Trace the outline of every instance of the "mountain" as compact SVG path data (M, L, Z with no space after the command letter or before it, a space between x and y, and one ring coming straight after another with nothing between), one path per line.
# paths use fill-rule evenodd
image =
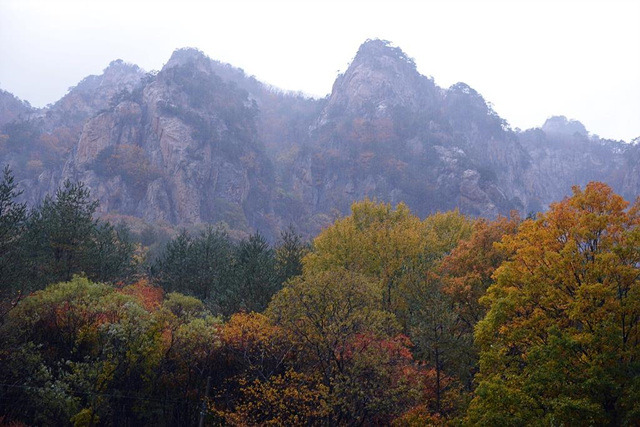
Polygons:
M2 90L0 90L0 128L10 122L19 120L29 114L32 110L31 106L27 103L19 99L10 93Z
M591 180L605 181L630 200L640 191L639 145L601 139L589 134L584 124L561 116L551 118L540 128L515 133L477 92L462 82L443 89L417 71L414 61L400 49L383 40L368 40L361 46L347 70L336 79L329 97L314 99L270 87L230 65L214 61L196 49L177 49L159 73L146 73L134 65L113 61L100 76L88 76L53 106L36 110L6 92L0 92L0 162L10 164L25 191L23 198L33 205L67 179L84 181L100 201L100 213L131 216L178 225L225 222L231 229L246 233L258 229L270 238L291 223L310 236L348 210L351 202L367 197L394 203L405 202L419 215L456 208L469 215L493 217L515 209L525 214L546 209L550 203L567 195L572 185L582 185Z
M144 80L130 92L124 92L110 107L86 121L77 144L71 152L63 173L65 178L84 181L91 187L94 195L100 199L102 212L115 212L182 225L224 221L233 229L248 230L254 228L274 230L280 225L273 223L271 203L273 187L273 166L258 140L256 121L258 108L247 92L231 82L226 82L213 71L212 62L198 50L177 50L159 73Z
M499 186L501 177L507 183L515 171L523 168L527 158L514 135L503 129L503 122L486 104L480 95L465 84L459 83L446 90L436 86L433 80L419 74L412 60L400 50L381 40L371 40L363 44L347 71L337 79L327 103L311 130L311 143L305 160L310 166L300 174L313 196L304 204L323 211L329 205L345 213L352 200L369 196L395 203L405 201L421 216L437 210L459 207L463 212L475 215L493 216L511 209L524 209L523 198L513 186Z

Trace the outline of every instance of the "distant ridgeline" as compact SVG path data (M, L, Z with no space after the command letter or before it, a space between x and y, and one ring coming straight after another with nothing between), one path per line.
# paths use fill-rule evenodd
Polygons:
M583 185L594 180L606 182L629 201L640 194L640 146L591 136L580 122L553 116L540 128L514 132L491 108L481 95L462 82L445 89L416 71L415 63L400 49L383 40L368 40L361 46L346 72L337 78L330 95L322 100L280 91L249 76L241 70L208 58L196 49L177 49L160 72L146 73L138 67L118 60L111 63L100 76L88 76L51 107L37 109L0 90L0 164L10 166L28 204L35 205L67 180L83 181L100 202L99 213L183 226L204 223L224 223L232 230L246 234L259 229L270 241L291 223L306 235L314 235L340 214L346 214L352 201L368 198L394 203L404 202L419 215L456 208L467 215L493 217L518 209L523 215L547 209L550 202L568 196L572 185Z

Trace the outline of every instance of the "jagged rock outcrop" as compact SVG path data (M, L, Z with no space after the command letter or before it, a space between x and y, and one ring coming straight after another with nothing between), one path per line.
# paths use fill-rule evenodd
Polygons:
M588 133L584 125L580 122L576 120L570 120L563 116L552 116L545 121L541 128L547 135L556 135L573 136L577 134L583 136L588 136Z
M628 201L633 202L638 197L640 197L640 138L636 138L631 146L627 146L622 153L624 160L620 172L622 176L622 185L619 191Z
M293 182L286 189L300 200L308 218L327 219L333 209L346 214L352 201L368 197L395 203L404 201L421 216L438 210L460 208L464 213L492 217L513 209L524 210L526 201L522 187L514 184L514 171L526 165L528 157L513 133L506 130L504 123L489 107L479 94L464 84L457 84L447 90L437 87L431 79L419 74L412 60L400 50L381 40L368 40L360 49L346 72L337 79L325 106L310 131L310 141L301 152Z
M74 87L70 88L69 92L49 108L42 111L45 127L48 130L63 126L72 128L83 125L85 121L98 113L110 107L113 102L117 102L117 98L133 90L147 74L137 66L118 59L111 62L103 71L102 75L91 75L85 78Z
M10 122L21 119L25 119L28 114L33 111L33 110L29 104L19 99L12 94L3 90L0 90L0 127L1 127Z
M631 200L637 195L640 188L636 188L634 196L633 191L624 190L623 177L634 175L632 166L627 159L632 147L625 143L589 137L579 132L572 133L552 131L545 131L541 128L525 131L519 135L519 139L531 158L530 164L523 172L526 193L531 205L530 211L546 210L551 202L560 200L570 193L573 185L583 186L590 181L599 181L606 182L619 192Z
M107 110L88 120L65 168L64 177L86 182L101 202L101 212L117 212L180 225L224 221L233 228L247 231L259 227L271 236L279 224L272 223L270 203L273 180L270 162L258 144L254 120L256 109L246 92L224 81L213 72L210 60L199 51L187 49L177 51L157 76L147 79Z
M93 75L85 78L56 103L43 109L21 109L17 119L0 126L0 131L6 138L6 145L0 152L2 162L9 165L15 173L24 189L23 198L29 205L36 205L48 194L54 193L64 179L63 168L71 152L77 146L85 122L101 111L109 108L111 102L121 93L125 93L137 86L145 74L139 67L117 60L110 63L100 76Z
M421 75L417 71L414 61L399 48L391 46L389 42L381 40L368 40L359 49L354 59L345 73L339 76L333 86L331 95L316 124L316 128L321 128L331 122L339 121L344 117L357 117L368 120L377 119L392 119L398 114L434 109L442 95L431 79Z
M456 208L468 215L494 217L514 209L524 214L548 208L548 204L569 194L572 185L583 185L592 180L606 181L630 201L640 193L640 145L601 139L588 133L584 125L561 116L551 118L540 128L514 133L477 91L462 82L443 89L417 71L413 59L384 40L369 40L362 45L346 72L338 77L329 96L320 100L279 91L227 64L214 61L195 49L178 49L159 73L150 75L133 65L114 60L99 76L88 76L55 104L42 110L33 109L6 92L0 92L0 161L11 165L25 191L24 200L34 205L67 179L84 181L100 201L100 213L132 216L179 225L225 222L231 229L246 232L258 229L271 238L291 223L308 235L313 235L340 214L347 212L352 202L367 197L392 203L405 202L419 215Z

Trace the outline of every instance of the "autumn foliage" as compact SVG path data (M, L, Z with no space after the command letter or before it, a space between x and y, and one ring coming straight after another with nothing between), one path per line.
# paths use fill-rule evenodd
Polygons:
M162 269L149 279L140 274L111 284L97 283L79 275L11 301L0 325L0 402L12 402L1 407L0 421L12 425L193 425L201 419L207 425L261 426L266 425L636 425L640 410L640 202L631 205L602 183L591 183L535 218L468 219L455 210L419 219L404 205L392 206L366 200L353 205L351 215L338 220L307 246L290 230L274 250L257 234L236 246L225 233L211 229L194 238L183 232L167 245L169 252L155 265ZM20 231L15 220L5 214L3 225ZM8 204L12 212L21 212L20 206Z
M514 255L495 272L496 281L488 290L482 301L490 307L486 317L476 327L476 341L480 347L480 370L476 395L470 408L469 420L475 423L499 424L511 420L522 422L531 419L540 419L547 423L570 423L578 419L587 424L614 425L637 422L640 408L638 402L640 340L640 290L639 283L640 247L640 204L631 206L603 183L590 183L584 190L574 186L573 196L551 206L550 211L522 224L517 234L505 238L499 246Z

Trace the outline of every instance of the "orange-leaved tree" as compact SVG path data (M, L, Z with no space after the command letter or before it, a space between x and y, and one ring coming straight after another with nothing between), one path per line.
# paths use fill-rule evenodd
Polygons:
M636 422L640 417L640 202L631 206L603 183L591 182L583 189L573 187L573 196L551 206L549 212L522 223L517 233L504 239L501 246L514 255L495 272L496 283L491 286L484 300L490 307L487 316L477 325L475 338L480 350L480 370L476 394L468 412L468 421L473 424L492 425L523 425L535 420L543 424L573 424L618 425Z

